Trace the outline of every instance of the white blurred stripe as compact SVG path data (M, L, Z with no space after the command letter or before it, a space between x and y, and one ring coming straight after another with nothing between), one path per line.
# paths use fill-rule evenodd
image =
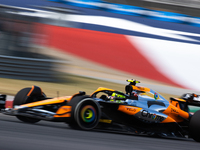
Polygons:
M200 34L191 33L187 32L177 31L166 29L164 29L153 27L139 23L123 19L117 18L107 17L101 16L97 16L79 15L68 15L67 17L66 15L66 20L75 22L91 24L105 26L110 27L127 30L132 31L140 32L142 33L155 35L165 37L177 39L182 40L197 42L200 42L200 41L187 37L186 36L190 36L200 37Z
M175 82L187 88L192 89L199 90L200 92L200 66L199 68L200 62L200 45L196 44L192 44L179 42L169 41L156 39L140 37L127 36L127 39L135 46L139 49L141 54L145 56L147 60L148 60L155 66L157 70L170 79L174 82Z

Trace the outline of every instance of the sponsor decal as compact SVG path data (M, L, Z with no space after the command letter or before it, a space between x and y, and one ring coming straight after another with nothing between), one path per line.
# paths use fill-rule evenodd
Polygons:
M157 93L154 93L154 97L156 101L157 100L159 96L158 95Z
M112 121L113 120L105 119L100 119L99 122L108 123L110 124Z
M153 117L151 118L155 120L157 116L158 115L154 114L151 116Z
M125 107L127 111L137 112L135 111L138 109L131 107Z
M137 110L132 108L127 108L128 111L132 111L135 112Z
M178 114L179 113L177 109L171 108L171 112L174 113Z
M146 90L145 89L144 87L139 87L138 85L138 89L142 90Z
M165 118L154 113L151 113L146 110L143 110L141 113L142 117L144 117L157 121L162 122Z
M71 108L63 108L61 109L68 110L70 109L71 111Z

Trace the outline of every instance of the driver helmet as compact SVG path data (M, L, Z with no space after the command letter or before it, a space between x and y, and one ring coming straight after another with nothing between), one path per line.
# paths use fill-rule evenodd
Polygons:
M115 101L115 98L118 97L123 98L127 98L122 94L118 94L120 93L113 92L110 98L110 101L114 101L118 103L122 103L124 101L118 100Z

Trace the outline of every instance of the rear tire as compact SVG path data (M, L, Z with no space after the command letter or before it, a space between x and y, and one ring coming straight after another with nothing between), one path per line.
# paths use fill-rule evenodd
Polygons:
M196 112L195 113L192 117L190 121L189 128L189 133L190 135L195 141L200 142L200 110Z
M75 129L89 130L93 129L98 125L101 113L101 111L99 105L96 101L91 98L87 96L80 96L73 98L70 102L72 107L71 120L71 122L69 122L69 126Z
M25 88L21 90L16 94L16 95L13 102L13 107L16 105L20 105L28 103L32 102L31 101L30 98L29 100L27 95L31 89L32 88ZM18 119L24 122L29 123L35 123L40 121L40 119L30 118L31 117L19 116L20 115L16 116Z
M21 90L16 94L16 95L13 102L13 106L18 105L26 104L27 102L27 97L28 99L27 95L31 89L32 88L25 88Z

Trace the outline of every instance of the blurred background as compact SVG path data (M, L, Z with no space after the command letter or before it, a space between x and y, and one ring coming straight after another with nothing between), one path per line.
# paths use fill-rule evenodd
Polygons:
M0 0L0 94L7 94L7 106L12 108L12 101L15 95L20 89L34 85L41 87L44 93L49 97L54 97L72 95L80 91L84 91L89 95L99 87L105 87L121 91L125 91L126 79L135 79L141 82L139 85L149 87L163 95L168 101L170 97L178 97L185 93L193 93L200 94L200 70L199 66L200 62L200 0ZM44 150L65 149L80 149L84 150L93 149L97 150L108 149L113 149L117 150L126 149L149 149L158 150L179 149L199 149L199 144L189 139L176 139L132 135L129 131L124 133L116 134L116 131L104 131L98 130L90 131L72 130L69 126L64 123L58 123L42 121L34 125L22 123L13 116L6 116L0 113L0 149L5 150L20 150L27 149L31 150L40 149ZM198 110L197 107L190 107L191 112Z
M174 95L179 95L187 91L196 92L200 91L198 72L199 74L198 64L200 63L198 59L199 54L198 50L200 41L200 18L198 18L200 13L200 0L127 0L123 1L117 0L34 0L20 0L16 1L10 0L0 0L0 76L1 83L5 85L1 87L0 92L14 95L14 93L24 86L30 86L36 83L45 87L50 95L57 89L64 95L73 93L79 90L94 91L98 86L103 86L108 83L114 88L126 84L125 79L130 78L141 80L143 86L147 86L163 93ZM88 79L94 85L88 87ZM16 84L18 81L25 84ZM125 90L123 86L119 90ZM66 88L70 89L68 94ZM50 90L51 85L54 88Z
M148 9L159 10L171 12L173 12L190 15L193 16L199 17L199 15L200 1L198 0L127 0L123 1L119 0L106 0L107 2L123 4L136 6L143 7Z

